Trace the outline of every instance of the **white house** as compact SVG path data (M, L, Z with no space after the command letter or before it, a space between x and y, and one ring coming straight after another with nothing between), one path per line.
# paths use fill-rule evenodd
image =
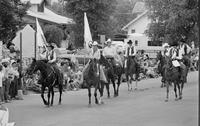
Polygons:
M135 45L138 51L139 50L145 50L146 54L147 52L151 58L155 58L156 54L156 52L162 50L162 42L155 42L151 41L151 40L145 33L145 32L148 28L149 24L151 23L151 19L148 18L148 10L145 10L144 7L145 6L143 2L137 2L133 10L133 13L137 13L137 17L131 21L126 25L122 28L122 30L127 32L127 36L128 36L126 41L131 40L132 40Z

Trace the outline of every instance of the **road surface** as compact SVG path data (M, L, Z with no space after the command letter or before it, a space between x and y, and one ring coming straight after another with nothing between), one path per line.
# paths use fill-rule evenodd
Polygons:
M198 72L191 72L188 76L188 83L185 85L183 93L183 99L178 101L174 101L174 94L173 89L174 88L170 87L170 94L169 101L165 103L166 89L164 88L160 88L160 78L144 80L140 81L138 85L138 91L128 92L126 83L123 83L120 88L120 96L116 98L112 97L108 100L104 94L104 100L105 104L101 105L95 105L93 97L93 103L91 108L88 108L88 99L87 90L71 91L67 92L63 94L63 98L62 105L58 105L58 95L56 94L53 107L48 108L43 105L40 95L30 95L24 96L24 100L19 100L13 101L4 105L8 107L10 112L10 121L16 122L16 126L197 126L198 124Z

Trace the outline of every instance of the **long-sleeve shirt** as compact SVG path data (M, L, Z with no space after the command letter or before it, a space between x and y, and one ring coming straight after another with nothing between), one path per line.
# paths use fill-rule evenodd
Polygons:
M98 60L99 60L101 55L100 54L100 50L98 48L94 53L93 49L90 54L90 56Z
M118 54L116 54L116 49L113 47L108 47L108 46L104 48L103 51L103 56L110 56L114 57Z

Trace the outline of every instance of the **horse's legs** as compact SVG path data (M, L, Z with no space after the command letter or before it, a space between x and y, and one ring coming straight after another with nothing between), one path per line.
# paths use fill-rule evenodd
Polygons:
M168 101L169 93L169 82L166 82L166 94L167 92L166 97L166 101L165 99L166 103Z
M119 94L119 88L121 81L121 75L118 75L118 76L117 89L117 97Z
M177 89L176 87L177 85L179 90L179 84L178 86L176 82L175 81L174 86L175 98L175 100L179 100L177 98Z
M113 85L114 93L114 97L118 96L117 95L115 83L115 79L113 78L112 77L111 81Z
M52 86L51 91L52 96L51 99L51 107L53 105L54 95L54 88Z
M49 106L50 104L50 99L51 87L49 87L48 90L48 95L47 93L48 101L47 105Z
M98 86L99 85L95 86L94 94L95 98L95 103L98 104L99 103L97 97L97 92Z
M104 103L102 99L103 95L104 87L104 83L101 83L100 81L100 85L99 90L100 94L99 103L102 104Z
M59 100L59 104L61 104L61 100L63 99L61 99L63 87L62 84L63 83L59 84L59 95L60 93Z
M128 92L130 89L130 85L129 76L127 74L126 77L128 88Z
M92 88L88 87L88 92L89 102L89 106L91 106L91 89Z
M44 105L47 105L47 102L44 97L45 86L42 85L41 90L41 95Z
M106 87L108 96L106 97L110 98L109 85L109 83L106 83Z
M180 96L179 99L182 99L182 95L184 84L184 82L181 82L180 92Z

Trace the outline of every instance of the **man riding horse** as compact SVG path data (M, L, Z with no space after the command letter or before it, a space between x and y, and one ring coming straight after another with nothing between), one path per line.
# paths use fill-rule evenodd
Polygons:
M139 76L139 68L140 64L139 66L136 56L137 52L135 46L132 45L132 41L130 40L127 42L128 46L125 51L125 66L124 66L126 70L127 68L127 60L129 57L132 58L136 65L136 72L137 70L136 74L137 72L136 77L137 79Z
M116 50L117 49L111 46L112 44L111 38L110 40L109 38L106 42L107 46L103 49L103 56L104 56L108 59L110 59L113 66L113 67L117 67L117 64L121 65L122 68L123 66L123 64L121 59L120 56L119 57Z

